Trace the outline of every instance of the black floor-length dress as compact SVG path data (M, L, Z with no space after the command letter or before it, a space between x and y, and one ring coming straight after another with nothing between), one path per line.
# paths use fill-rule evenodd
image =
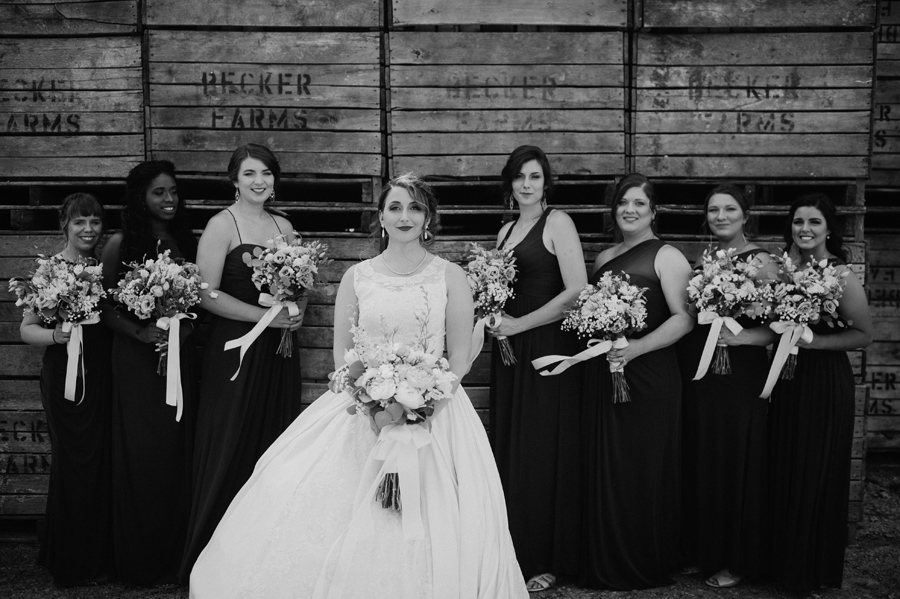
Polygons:
M42 404L46 415L51 445L51 467L45 524L40 536L41 543L38 562L50 569L55 585L70 586L91 582L109 576L112 566L112 523L110 477L110 434L111 388L110 357L112 334L103 324L82 326L83 340L84 377L77 380L75 402L64 397L68 350L64 344L48 346L44 354L41 381Z
M543 377L531 366L531 360L548 354L573 355L581 348L575 333L561 331L558 321L509 337L518 364L505 366L495 341L492 350L490 405L490 437L506 498L510 530L521 569L526 578L548 572L561 576L574 576L578 572L580 560L581 469L579 465L582 458L579 422L581 414L581 366L576 366L557 376ZM517 318L540 308L565 288L557 259L543 244L542 235L549 212L549 208L514 249L518 273L514 297L507 301L504 311Z
M670 577L677 564L679 544L680 500L680 460L681 379L675 345L641 355L627 364L624 371L630 390L630 402L613 403L613 387L607 359L600 357L585 362L583 435L588 444L585 477L587 487L583 545L585 562L580 580L582 586L615 590L641 589L671 584ZM641 243L606 263L591 279L595 282L605 272L630 274L632 284L646 288L647 310L646 328L631 338L647 335L671 316L654 264L656 255L666 243L653 239Z
M769 459L771 510L772 514L770 554L773 578L787 588L801 594L817 590L822 586L840 588L843 576L844 554L848 539L848 519L849 485L854 417L854 385L852 369L846 352L800 348L793 380L778 380L772 395L769 420ZM836 331L821 322L810 327L816 335L827 335Z
M682 534L682 563L699 567L704 572L715 572L723 568L743 577L756 578L762 574L767 486L766 423L769 400L760 397L769 367L767 349L762 346L728 346L732 374L714 375L712 365L701 380L693 380L711 325L698 325L678 343L683 379L682 417L683 483L684 516ZM745 327L765 326L766 322L741 317L738 323ZM736 260L744 260L765 250L755 249L735 255Z
M301 393L300 352L295 348L292 357L286 358L277 353L282 333L282 329L266 328L246 352L237 379L230 381L239 364L239 349L224 350L225 343L249 333L255 323L216 317L204 352L193 464L193 494L187 547L181 570L182 579L186 582L194 562L207 543L231 501L250 476L259 457L287 427L296 415L294 406ZM256 306L260 292L251 281L252 269L244 262L243 255L258 246L242 243L226 255L219 289L240 300Z

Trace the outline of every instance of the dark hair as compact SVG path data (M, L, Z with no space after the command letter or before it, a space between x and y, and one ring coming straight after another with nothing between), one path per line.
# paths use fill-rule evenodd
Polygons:
M783 232L783 237L786 244L784 251L789 252L793 245L792 224L795 214L799 208L806 207L816 208L822 213L829 231L825 244L826 250L833 255L846 263L847 255L843 247L843 237L834 206L830 199L824 193L815 193L802 196L791 205Z
M383 212L388 194L393 188L401 188L407 191L414 202L425 209L426 224L423 233L427 232L431 234L430 238L420 240L423 245L428 246L434 241L440 222L437 199L431 186L415 174L406 173L391 180L385 185L378 199L378 213ZM372 226L373 235L381 235L382 228L379 219L374 219Z
M60 228L63 233L67 233L66 231L68 224L72 218L80 217L97 216L102 220L104 216L104 211L102 206L98 200L92 194L78 192L65 197L60 207L58 216Z
M738 204L744 215L749 218L750 214L750 206L746 198L742 189L737 185L730 183L725 183L717 186L709 192L704 201L704 219L701 228L706 233L711 233L706 216L708 211L710 201L713 196L718 194L727 195L733 198Z
M119 262L129 262L156 255L158 240L152 230L151 219L146 204L146 196L152 182L161 175L167 175L177 182L173 163L166 160L157 160L140 163L131 170L126 179L125 207L122 213L122 225L123 239L120 249ZM184 258L193 262L196 256L197 242L190 228L184 203L179 199L174 217L167 226Z
M543 172L545 183L543 199L548 202L555 189L555 184L553 172L550 166L549 161L542 149L536 146L524 145L513 150L501 172L502 181L501 188L502 199L504 203L508 202L512 196L513 192L512 188L514 180L525 163L534 160L538 162Z
M657 232L656 220L657 206L657 198L654 186L647 177L639 173L632 173L622 178L617 184L611 200L609 213L614 240L618 242L622 240L622 234L620 229L616 220L616 211L618 203L629 189L636 187L642 189L647 196L650 202L650 206L654 217L651 223L651 229L655 235Z
M252 143L248 143L235 149L230 159L227 169L227 174L230 181L234 183L238 181L238 174L242 163L248 158L253 158L262 162L272 173L274 177L274 185L276 189L280 181L281 169L277 159L272 151L264 145Z

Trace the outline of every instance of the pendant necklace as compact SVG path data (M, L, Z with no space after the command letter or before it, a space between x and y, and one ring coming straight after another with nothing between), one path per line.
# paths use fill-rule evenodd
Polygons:
M399 272L390 267L386 261L383 254L381 255L382 261L385 267L391 272L399 276L408 276L412 274L419 269L426 259L429 254L425 251L423 257L420 261L413 269L407 272Z

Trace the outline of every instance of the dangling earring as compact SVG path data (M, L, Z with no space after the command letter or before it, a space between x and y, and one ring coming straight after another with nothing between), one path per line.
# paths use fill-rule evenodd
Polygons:
M273 190L268 198L268 201L274 201L275 197L275 191L273 188Z
M431 233L426 229L424 229L420 236L422 244L423 243L427 243L433 238L433 234Z
M510 195L509 198L509 208L510 210L514 210L514 200L512 195Z
M235 192L235 202L238 202L240 199L240 194L238 189L236 189Z
M831 236L829 235L827 235L826 238L826 240L830 240Z
M385 233L385 229L383 225L383 223L380 224L381 228L381 238L384 239L386 234Z

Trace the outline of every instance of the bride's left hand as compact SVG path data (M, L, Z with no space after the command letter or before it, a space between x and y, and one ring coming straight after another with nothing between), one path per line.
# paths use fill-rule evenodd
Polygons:
M518 324L520 319L509 315L505 313L501 313L501 321L499 325L495 327L487 327L493 337L508 337L516 335L520 332Z

